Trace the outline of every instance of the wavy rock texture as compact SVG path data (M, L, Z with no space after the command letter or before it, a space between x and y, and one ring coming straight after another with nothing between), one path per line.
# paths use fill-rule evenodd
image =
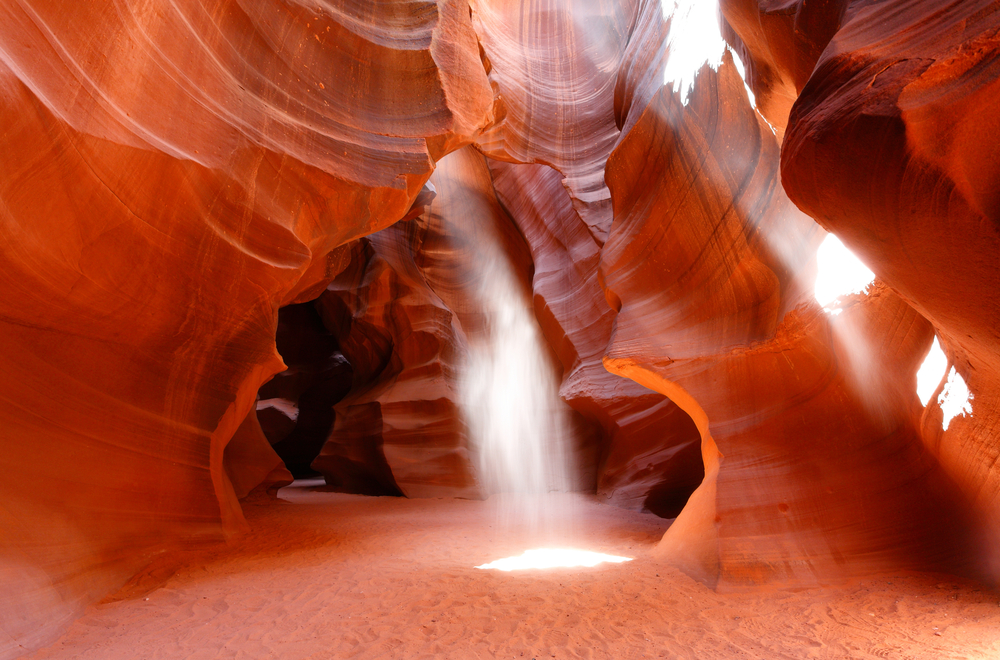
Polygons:
M884 288L856 302L832 322L810 296L814 251L822 232L791 205L778 183L778 143L765 123L753 113L728 55L718 74L704 68L687 107L666 88L657 93L608 160L608 181L613 197L616 220L601 258L608 294L620 310L606 361L608 368L668 395L691 415L701 432L707 476L660 546L693 573L723 588L771 581L784 584L814 584L857 573L900 567L953 567L965 559L958 532L942 535L940 522L960 520L956 496L918 439L914 373L933 332L929 324Z
M659 0L329 2L206 0L197 3L0 0L0 283L0 426L3 436L0 530L0 659L47 642L79 612L167 549L228 536L244 528L238 497L289 478L265 433L300 471L323 439L314 467L336 488L379 494L482 496L474 448L459 412L460 365L488 328L477 292L482 245L501 245L549 343L574 420L578 488L594 487L619 505L673 514L704 470L705 477L660 545L688 571L721 588L761 584L810 585L879 570L936 569L999 574L1000 432L1000 260L1000 9L990 0L722 0L723 34L745 62L761 115L752 110L729 55L717 72L704 68L687 104L663 85L670 26ZM879 282L829 316L811 298L820 226L834 232L876 272ZM941 405L919 406L913 375L935 332L973 395L971 410L941 431ZM303 303L308 316L315 356L274 350L279 307ZM338 346L351 365L351 391L331 410L344 381Z
M429 232L426 223L410 219L361 241L355 266L331 284L316 304L327 326L337 338L355 371L353 389L335 408L336 422L313 465L333 488L369 494L404 494L410 496L479 495L457 404L457 361L464 343L460 326L453 314L428 285L414 260L417 247Z
M499 244L520 280L524 308L532 307L528 278L532 268L531 257L514 224L497 202L485 158L469 147L443 159L430 179L436 193L425 214L370 236L358 248L354 266L334 281L316 303L326 323L337 337L356 373L353 391L336 407L337 419L333 432L313 466L335 487L364 492L390 492L394 487L407 496L432 497L448 496L479 497L485 495L475 451L460 406L463 369L472 345L483 341L489 319L477 294L487 273L476 265L489 257L483 246ZM593 474L593 448L583 436L578 462L582 473Z
M604 182L604 164L620 133L614 122L613 102L617 73L635 23L638 3L633 0L567 0L547 1L475 0L473 4L475 25L488 60L490 81L497 95L497 124L483 135L478 143L486 155L496 159L520 163L544 163L561 172L574 206L599 243L603 244L611 223L610 195Z
M125 3L0 2L0 147L5 155L0 184L1 282L0 331L5 349L0 357L0 425L4 430L0 596L6 604L0 637L0 657L10 657L49 639L85 605L119 585L158 550L179 542L219 538L244 526L230 474L243 468L225 460L225 448L251 410L259 384L284 367L273 347L277 307L321 289L339 266L332 248L402 218L431 172L434 159L474 138L487 121L492 99L465 4L394 3L365 8L232 1Z
M604 165L619 136L621 108L616 105L619 71L640 35L664 32L661 3L589 1L585 2L476 2L474 17L490 67L490 80L497 93L497 123L477 143L490 158L498 194L529 243L535 265L536 310L549 343L555 347L564 368L561 396L602 431L602 456L597 478L599 491L620 505L674 515L701 478L702 467L693 441L697 433L687 417L662 396L608 373L599 362L610 336L611 315L597 281L597 257L612 222L610 194L604 182ZM495 160L521 164L513 169ZM649 84L662 85L662 73Z
M602 429L602 448L597 475L597 492L616 505L638 510L647 509L665 517L675 517L703 476L699 433L689 417L666 397L607 371L602 363L615 315L607 303L597 277L601 247L573 206L559 173L545 165L513 165L495 161L490 163L497 195L516 222L530 248L534 264L533 288L537 315L548 342L553 346L564 369L560 395L575 409Z
M846 0L793 1L777 3L754 0L720 0L723 35L739 54L746 67L746 79L754 94L757 108L782 136L793 103L809 79L822 52L844 21L855 11L851 6L863 4Z
M782 173L791 199L826 228L837 233L882 279L934 325L951 362L974 396L971 416L957 417L943 433L937 397L925 410L922 427L925 441L950 475L974 501L974 508L995 542L1000 536L1000 477L995 467L1000 448L996 440L1000 370L1000 303L994 293L1000 286L1000 119L994 109L1000 101L1000 10L994 2L896 2L867 7L861 4L828 45L792 110L782 156ZM986 557L996 575L1000 567L994 550Z

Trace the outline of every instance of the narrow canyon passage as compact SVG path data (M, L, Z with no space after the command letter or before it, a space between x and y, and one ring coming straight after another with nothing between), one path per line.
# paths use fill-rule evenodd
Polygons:
M402 658L1000 658L1000 112L1000 0L118 0L114 1L0 0L0 657L111 660ZM503 573L484 565L559 547L629 558L621 563Z
M566 546L634 558L629 562L592 567L502 572L473 567L532 548L532 537L497 527L498 497L486 501L371 497L324 492L321 480L300 481L279 491L278 501L259 499L244 506L254 531L227 548L186 555L179 568L153 570L101 604L93 606L58 641L26 658L45 659L115 660L277 658L324 660L338 658L665 658L838 658L987 659L1000 655L1000 595L950 577L917 574L881 576L826 589L719 594L666 565L657 557L656 545L670 521L605 505L590 495L553 496L571 504L573 528L564 540Z

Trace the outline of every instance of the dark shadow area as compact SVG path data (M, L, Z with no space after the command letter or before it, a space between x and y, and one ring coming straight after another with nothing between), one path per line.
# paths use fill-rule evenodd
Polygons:
M700 485L704 478L704 464L702 458L700 441L692 441L682 448L671 461L661 466L660 483L650 489L644 503L644 510L664 518L676 518L684 507L694 490Z
M275 450L296 479L319 475L310 466L329 436L335 418L334 407L350 390L353 380L353 369L341 351L336 337L327 330L312 302L281 307L276 335L277 348L288 368L260 388L257 409L261 427Z

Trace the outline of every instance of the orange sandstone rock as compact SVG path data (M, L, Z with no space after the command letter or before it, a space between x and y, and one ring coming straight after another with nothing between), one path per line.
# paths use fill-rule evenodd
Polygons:
M249 414L260 384L284 367L273 346L277 307L321 286L342 267L335 247L394 222L406 213L432 170L435 159L471 140L487 125L492 98L465 3L396 3L354 13L286 3L66 3L39 0L0 3L0 149L5 153L0 178L0 276L1 400L3 498L0 596L17 615L0 620L0 657L10 657L52 638L82 607L113 589L164 547L220 537L244 527L231 474L245 491L249 473L273 468L274 454L258 443L260 461L226 460L226 446Z
M535 310L544 334L562 362L563 376L560 394L573 408L602 429L602 446L597 475L597 492L618 506L649 510L666 517L675 517L703 476L699 433L688 416L664 396L607 371L601 362L612 332L615 313L606 303L598 276L600 245L574 208L557 171L543 165L512 165L500 162L490 162L497 195L516 222L530 248L534 263Z
M893 2L867 7L860 2L828 45L791 112L782 158L782 177L791 199L858 254L881 279L933 324L957 374L965 380L973 397L972 414L956 418L945 432L936 395L925 411L921 429L925 443L968 497L988 542L978 560L996 576L1000 567L994 548L1000 533L1000 476L995 468L1000 358L1000 305L994 292L1000 288L1000 121L994 109L999 103L1000 12L995 2Z
M409 496L446 496L477 497L484 496L474 442L470 439L460 405L463 370L472 343L484 341L489 319L477 294L487 273L477 264L492 257L483 247L496 244L512 266L523 307L531 309L531 293L527 279L533 266L525 242L497 200L485 158L469 147L443 159L430 179L436 193L425 214L363 239L353 267L332 282L317 304L326 323L339 340L356 376L352 392L336 407L337 419L333 432L313 465L335 487L372 493L371 480ZM582 460L581 472L593 473L593 456ZM579 449L585 458L594 449L585 445Z
M658 92L609 159L607 175L616 218L601 258L609 298L619 310L605 365L667 395L691 415L701 432L707 477L661 542L661 550L694 574L722 588L765 583L814 584L884 569L963 567L968 559L961 530L960 499L919 440L914 372L932 334L930 325L885 287L852 302L842 315L830 320L810 297L814 250L823 232L791 205L778 182L778 143L765 123L753 113L728 55L718 73L704 68L687 107L667 89Z
M789 112L799 93L806 84L821 53L852 9L850 0L822 0L810 1L794 0L777 4L755 0L720 0L720 8L723 19L723 36L735 47L746 67L747 83L754 92L757 110L783 135Z
M548 164L563 174L563 184L573 200L573 205L599 243L603 243L611 222L610 196L604 181L604 164L620 133L614 122L613 100L618 70L637 20L635 0L606 1L572 0L514 2L510 0L476 0L472 3L476 28L488 63L490 80L497 97L496 124L477 141L488 157L511 162Z

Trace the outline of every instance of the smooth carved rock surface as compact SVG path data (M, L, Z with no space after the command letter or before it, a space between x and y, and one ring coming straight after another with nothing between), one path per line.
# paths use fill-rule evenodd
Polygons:
M0 657L10 657L52 638L85 605L115 588L157 552L176 543L219 538L244 526L225 460L225 447L245 420L261 383L283 366L273 346L277 306L310 295L343 266L333 248L402 218L430 174L434 159L470 140L488 123L492 99L466 3L390 3L368 10L282 3L68 3L37 1L0 3L0 147L4 155L0 187L1 296L0 425L4 430L0 596L13 613L0 621Z
M810 584L891 567L956 567L966 561L958 497L919 440L914 372L931 339L931 326L886 288L855 300L833 322L820 310L807 289L814 272L813 254L822 232L807 217L795 211L778 183L778 145L768 126L754 114L728 55L718 74L704 68L687 107L667 89L660 90L609 158L607 174L614 201L615 223L601 257L608 295L620 309L606 361L608 368L668 395L691 415L701 431L707 477L661 542L661 550L710 583L727 587L771 581L786 584ZM943 535L941 523L957 525Z
M0 426L3 436L0 530L0 659L46 643L88 604L107 594L164 550L234 534L244 528L238 497L289 477L266 439L253 406L260 386L286 366L274 348L279 306L311 302L352 366L352 382L315 466L337 488L381 494L480 496L474 455L457 407L458 364L486 322L474 292L477 243L500 242L563 372L562 395L576 411L579 488L597 488L618 505L673 510L703 473L693 450L699 439L705 477L661 543L660 551L719 588L822 583L878 570L929 569L1000 575L1000 445L1000 304L993 293L1000 288L1000 8L991 0L721 1L722 33L745 62L760 114L753 112L731 59L701 73L687 105L663 83L671 26L658 0L515 2L501 0L354 3L212 0L195 3L106 3L0 0L0 283ZM827 315L811 297L821 227L836 233L880 278L870 290L842 301L839 315ZM937 396L923 409L914 395L914 374L935 333L974 397L944 431ZM287 372L267 385L290 414L310 389ZM292 438L291 419L264 416L268 432ZM315 410L335 399L325 388Z
M337 422L314 467L325 475L329 485L372 493L374 481L387 489L394 486L407 496L484 496L474 440L470 438L460 407L463 364L467 362L471 344L484 341L488 319L477 293L487 273L476 266L484 259L483 245L499 243L520 280L524 308L532 307L528 277L532 267L530 254L515 226L497 201L484 157L468 147L441 160L431 179L435 194L425 213L362 240L354 264L333 282L316 303L328 327L335 333L355 371L355 383L350 394L336 406ZM593 471L593 458L583 460L582 471ZM593 454L592 448L583 446L580 455Z
M777 128L779 136L783 134L791 107L810 77L820 55L849 14L856 10L851 6L863 4L849 0L824 0L814 1L794 0L777 4L755 0L720 0L723 36L735 47L746 67L747 83L754 92L757 108L773 127Z
M782 158L782 174L791 199L826 228L837 233L883 280L932 323L953 366L972 392L972 414L955 418L944 432L937 392L923 414L923 440L972 501L981 524L988 530L990 548L1000 536L1000 477L996 467L1000 373L1000 302L995 294L1000 284L1000 120L994 108L1000 104L1000 10L994 2L896 2L856 10L831 40L791 113ZM1000 574L994 549L982 556Z
M237 498L242 499L257 487L273 490L292 483L293 476L279 456L274 451L259 422L256 409L252 407L225 447L223 465Z
M453 495L476 496L478 492L457 405L457 360L463 344L460 327L452 312L431 289L415 262L415 250L429 230L420 220L408 220L361 241L354 265L330 285L316 304L326 324L339 341L355 372L354 382L350 393L335 407L336 422L312 468L322 473L330 486L352 492L416 496Z
M664 396L607 371L601 362L611 335L615 313L606 302L598 277L601 247L573 206L559 173L547 166L527 164L515 165L493 161L490 165L498 197L514 219L530 247L534 265L533 289L537 316L548 341L558 355L564 371L560 394L578 413L600 426L602 439L597 475L597 492L616 505L639 510L645 508L665 517L675 517L703 476L699 433L688 416Z
M611 221L610 196L604 181L604 164L618 137L613 101L617 75L637 17L635 0L571 0L514 2L510 0L477 0L473 3L476 28L489 64L489 77L497 95L496 124L477 141L488 157L512 162L548 164L562 173L575 208L600 244L605 240Z
M619 136L622 108L616 95L624 77L622 67L635 51L663 62L665 29L660 2L585 2L547 3L477 2L474 17L490 67L490 79L498 95L497 122L477 143L490 158L521 165L511 167L491 159L490 163L498 196L511 213L532 250L536 311L547 339L559 355L563 370L562 397L601 429L602 447L597 479L599 491L619 505L652 510L674 516L701 478L702 469L695 442L696 432L688 417L662 396L608 373L600 363L614 319L597 282L597 259L612 222L609 192L604 182L604 165ZM648 86L662 86L662 72L645 74ZM647 47L658 36L657 49ZM647 100L637 93L636 103Z

